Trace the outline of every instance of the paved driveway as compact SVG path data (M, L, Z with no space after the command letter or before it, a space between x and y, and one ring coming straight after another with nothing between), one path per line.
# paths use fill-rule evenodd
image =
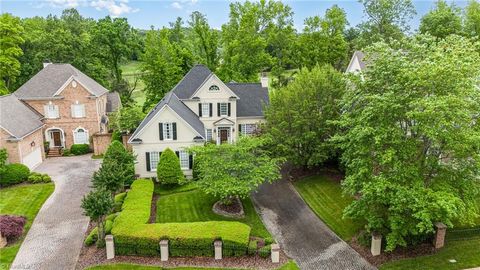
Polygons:
M73 157L65 157L46 159L35 171L49 174L55 183L55 190L42 207L35 219L10 269L74 269L82 246L83 237L88 225L88 218L84 216L80 206L83 195L88 192L93 172L100 166L100 161L91 159L90 155Z
M293 187L289 181L282 180L272 184L266 184L262 186L257 193L253 195L253 199L256 206L259 210L263 220L268 229L275 237L286 254L294 259L303 270L315 270L326 269L339 270L375 269L347 244L335 234L313 213Z

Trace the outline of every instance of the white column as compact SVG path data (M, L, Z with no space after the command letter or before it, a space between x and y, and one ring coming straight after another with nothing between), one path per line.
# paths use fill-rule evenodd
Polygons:
M114 243L113 239L113 235L108 235L105 237L106 245L106 252L107 260L112 259L115 257Z
M168 241L169 240L161 240L159 244L160 245L161 261L168 261L169 256Z
M280 261L280 249L279 244L272 244L271 247L271 257L272 263L279 263Z
M372 234L371 252L373 256L377 256L380 255L381 251L381 244L382 236L380 235Z
M215 259L216 260L221 260L222 258L222 241L220 240L216 240L214 243Z

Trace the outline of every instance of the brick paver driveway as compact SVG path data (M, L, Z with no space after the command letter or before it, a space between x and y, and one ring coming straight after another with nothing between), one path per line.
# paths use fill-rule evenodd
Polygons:
M318 270L323 269L340 270L375 269L347 244L343 241L326 226L311 210L289 182L284 179L273 184L266 184L261 187L257 193L253 195L253 199L256 206L259 210L263 220L269 230L275 237L286 254L294 259L303 270Z
M93 172L99 167L100 161L91 159L90 155L73 157L65 157L46 159L35 171L49 174L55 183L55 191L44 204L35 219L10 269L74 269L82 246L83 237L88 225L88 218L84 216L80 206L82 197L88 192Z

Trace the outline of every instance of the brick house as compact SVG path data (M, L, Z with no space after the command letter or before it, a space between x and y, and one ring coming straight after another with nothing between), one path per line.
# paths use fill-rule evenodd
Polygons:
M74 144L91 144L91 138L92 134L107 132L108 119L107 114L116 111L121 104L118 93L111 93L97 82L69 64L57 64L45 63L44 68L18 89L10 99L16 98L29 109L34 111L35 115L40 115L43 126L41 130L43 139L41 146L45 141L50 149L49 153L58 153L60 149L69 148ZM26 125L20 121L13 121L15 125L21 126ZM14 112L12 118L18 120ZM9 139L2 137L2 142ZM3 123L5 115L1 114ZM21 108L17 105L16 109Z

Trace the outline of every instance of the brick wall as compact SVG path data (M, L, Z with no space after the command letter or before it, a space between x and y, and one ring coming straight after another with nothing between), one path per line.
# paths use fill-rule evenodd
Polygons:
M112 134L110 133L97 133L92 136L93 142L94 155L99 155L104 154L111 142Z
M43 150L43 136L42 129L38 129L38 130L19 141L6 141L7 138L12 137L2 129L0 129L0 148L6 148L8 155L8 160L7 158L8 163L20 163L22 159L21 155L24 157L31 153L39 147L41 147L42 159L43 161L45 158L45 154ZM32 147L32 141L35 144Z
M19 147L18 142L10 142L6 140L7 138L11 137L11 135L7 133L7 132L0 128L0 148L5 148L7 151L8 156L7 161L7 163L19 163L21 159L20 160L20 155L18 147Z

